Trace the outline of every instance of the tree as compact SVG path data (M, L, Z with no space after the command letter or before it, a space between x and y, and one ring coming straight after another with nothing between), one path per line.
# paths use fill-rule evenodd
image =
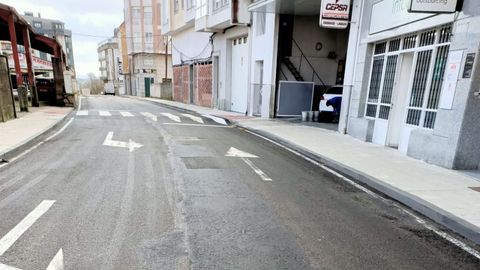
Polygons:
M90 88L90 94L95 95L101 94L104 90L104 84L99 78L98 79L94 73L89 73L88 75L89 79L89 83L88 88Z

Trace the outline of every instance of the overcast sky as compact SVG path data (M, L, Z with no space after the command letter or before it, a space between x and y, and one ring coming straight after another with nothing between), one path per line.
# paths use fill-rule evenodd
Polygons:
M97 52L97 44L108 37L112 37L114 28L119 26L123 20L123 0L0 0L3 3L14 7L22 16L26 10L35 13L35 17L39 12L43 18L63 20L66 28L72 30L73 34L73 46L75 65L77 77L86 77L86 74L92 72L99 75L99 66ZM97 37L82 36L84 35L92 35Z

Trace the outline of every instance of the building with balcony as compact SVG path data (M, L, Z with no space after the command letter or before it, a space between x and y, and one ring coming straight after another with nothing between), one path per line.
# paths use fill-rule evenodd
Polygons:
M120 69L121 65L120 58L120 53L118 47L118 42L117 37L113 37L99 43L97 48L99 62L100 78L104 83L106 88L112 88L115 90L115 94L124 94L124 91L120 88L123 83L123 75L120 74Z
M160 97L162 90L162 82L166 82L170 81L172 77L171 62L171 53L168 47L168 40L161 34L161 5L160 0L124 0L124 6L125 32L129 67L128 70L130 82L129 92L133 95L144 96L148 97L153 96ZM172 91L168 89L163 89L166 91Z
M195 31L196 0L181 0L162 0L162 33L169 36L172 54L173 76L173 92L172 98L177 101L211 107L213 103L212 90L212 65L211 61L212 43L210 39L211 33L199 32Z
M33 12L25 12L23 17L33 28L37 33L44 35L51 38L55 38L62 46L62 48L67 57L66 62L68 69L74 72L75 68L72 40L72 34L71 30L66 29L65 25L62 21L42 18L39 12L37 17ZM41 59L50 61L46 53L38 52L38 55Z

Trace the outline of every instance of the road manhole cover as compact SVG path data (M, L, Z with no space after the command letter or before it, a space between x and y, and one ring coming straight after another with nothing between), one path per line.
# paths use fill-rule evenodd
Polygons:
M182 159L184 163L188 169L220 169L222 168L217 159L212 157L183 157Z

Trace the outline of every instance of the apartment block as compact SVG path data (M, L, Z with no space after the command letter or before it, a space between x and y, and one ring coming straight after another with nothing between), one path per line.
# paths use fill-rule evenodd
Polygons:
M168 41L161 33L161 4L159 0L125 0L124 5L125 31L129 68L128 68L131 86L130 87L132 95L145 96L154 96L161 97L162 88L162 82L166 82L170 81L172 77L171 62L171 53L168 47ZM169 91L167 88L163 90Z

